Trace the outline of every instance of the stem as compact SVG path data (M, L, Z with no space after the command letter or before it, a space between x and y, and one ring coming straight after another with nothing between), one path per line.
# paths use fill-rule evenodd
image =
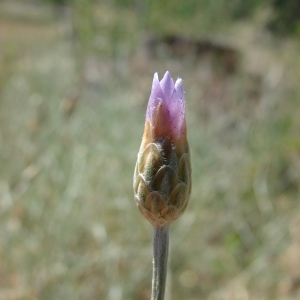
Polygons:
M169 242L169 227L154 227L153 246L154 253L153 256L153 267L152 290L152 295L151 300L163 300L164 298L165 289L167 272L168 248Z

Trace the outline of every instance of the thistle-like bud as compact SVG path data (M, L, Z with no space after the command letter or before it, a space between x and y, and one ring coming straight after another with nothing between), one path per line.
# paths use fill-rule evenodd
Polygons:
M138 156L134 174L134 183L133 183L135 199L138 207L142 214L155 226L167 226L181 215L187 206L191 191L191 169L189 149L186 134L185 107L185 100L182 80L178 78L175 84L168 71L160 82L156 72L154 76L151 93L146 114L146 120L144 132Z

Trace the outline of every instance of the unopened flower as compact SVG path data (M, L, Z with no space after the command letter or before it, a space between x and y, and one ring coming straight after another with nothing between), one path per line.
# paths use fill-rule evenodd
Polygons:
M151 93L147 109L145 127L136 165L134 176L134 193L138 208L147 219L155 226L167 226L181 215L187 206L191 191L191 169L189 149L186 135L185 102L183 86L182 80L178 78L175 84L168 71L166 73L160 82L156 72L154 76Z

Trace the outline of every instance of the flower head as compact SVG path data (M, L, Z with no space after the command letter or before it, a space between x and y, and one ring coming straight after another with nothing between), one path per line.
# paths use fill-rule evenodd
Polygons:
M188 203L191 190L191 171L189 149L186 136L185 103L183 85L181 78L176 80L175 84L169 72L166 72L162 80L159 81L157 73L154 76L151 93L146 114L146 120L144 134L139 152L134 175L134 189L135 197L138 207L145 217L155 226L166 226L181 215Z
M181 139L185 132L185 103L182 79L178 78L175 84L168 70L160 82L157 73L155 73L153 81L151 93L147 109L146 120L149 120L151 125L155 131L156 136L164 136L168 135L176 139Z

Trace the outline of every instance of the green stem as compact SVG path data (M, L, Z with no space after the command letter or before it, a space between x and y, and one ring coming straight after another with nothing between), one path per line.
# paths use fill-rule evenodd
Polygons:
M153 267L152 290L152 295L151 300L163 300L164 298L165 289L167 273L168 248L169 242L169 227L154 227L153 246L154 253L153 258Z

